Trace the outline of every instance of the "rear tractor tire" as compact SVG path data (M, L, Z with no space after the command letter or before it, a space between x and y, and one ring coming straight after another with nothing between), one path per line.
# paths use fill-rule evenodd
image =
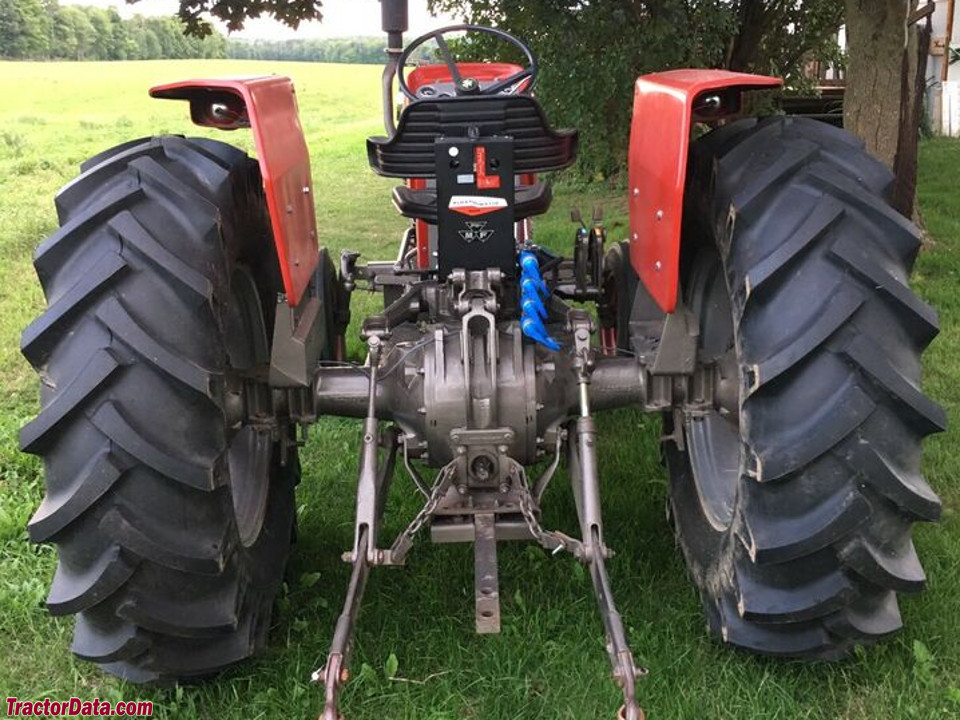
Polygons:
M56 202L61 228L37 248L35 263L49 309L22 333L22 352L40 375L42 411L21 430L21 448L44 458L47 496L28 526L31 540L55 542L60 559L46 604L54 615L76 614L73 653L124 679L138 682L187 678L212 672L253 655L263 647L291 543L298 464L293 450L282 463L279 439L289 427L250 422L243 408L268 389L254 370L268 362L273 303L282 288L256 162L237 149L211 140L160 137L123 144L86 162L79 177L59 192Z
M937 521L941 504L920 473L922 438L945 428L944 410L919 392L920 354L938 333L937 313L910 291L907 282L921 243L919 231L886 203L893 176L849 134L812 120L773 118L735 122L704 136L692 146L684 228L682 281L685 303L700 318L700 358L714 363L731 400L709 412L675 413L665 419L666 447L670 478L669 501L680 546L704 605L710 630L724 641L757 653L815 659L839 658L902 627L897 594L920 591L926 581L910 534L914 521Z

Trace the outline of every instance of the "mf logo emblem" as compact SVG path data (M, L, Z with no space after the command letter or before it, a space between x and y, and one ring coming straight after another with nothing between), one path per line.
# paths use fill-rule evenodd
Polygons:
M458 231L461 238L467 243L480 242L484 244L496 231L486 229L488 222L467 222L465 230Z

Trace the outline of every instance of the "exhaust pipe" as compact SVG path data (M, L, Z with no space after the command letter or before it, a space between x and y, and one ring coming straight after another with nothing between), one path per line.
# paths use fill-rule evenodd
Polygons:
M409 29L408 6L407 0L380 0L381 6L382 29L387 35L387 43L386 52L388 56L382 79L384 125L388 135L392 136L396 131L393 107L393 89L394 79L398 70L398 61L403 49L403 33Z

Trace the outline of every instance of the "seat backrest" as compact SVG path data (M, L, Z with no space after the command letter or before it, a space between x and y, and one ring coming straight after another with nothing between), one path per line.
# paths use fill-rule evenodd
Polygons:
M566 168L574 162L578 146L578 133L574 130L555 131L551 128L539 103L533 97L522 95L500 95L496 96L467 96L418 100L403 109L393 137L374 137L367 140L369 162L374 171L383 176L399 178L432 178L436 176L436 160L434 142L439 138L467 137L475 133L477 137L511 137L514 141L514 171L518 174L539 173Z

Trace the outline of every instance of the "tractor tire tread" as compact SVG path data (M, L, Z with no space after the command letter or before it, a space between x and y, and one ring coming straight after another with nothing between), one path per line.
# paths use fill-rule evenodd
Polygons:
M671 509L680 542L713 632L726 642L763 654L830 660L848 655L856 646L874 642L902 626L896 594L921 590L926 579L910 534L912 522L938 520L941 502L919 472L921 439L946 427L945 412L920 391L920 355L938 332L937 312L908 289L907 281L921 243L919 231L887 203L893 175L847 133L811 120L783 117L734 122L693 143L687 202L701 209L701 238L712 238L729 288L742 382L740 414L743 462L733 521L727 530L702 530L688 455L673 442L666 448L671 474Z
M232 256L227 234L235 204L251 200L245 193L258 166L242 151L212 140L165 136L126 142L83 163L80 176L62 189L55 200L62 225L35 251L35 266L49 304L47 311L23 332L20 348L42 378L41 412L20 431L22 449L44 457L47 494L28 526L31 541L57 543L60 556L46 604L53 614L76 614L73 652L130 682L162 682L210 674L263 649L274 599L280 588L294 519L293 491L300 468L294 451L286 468L274 461L264 529L252 546L240 544L228 481L224 374L228 361L221 337Z

